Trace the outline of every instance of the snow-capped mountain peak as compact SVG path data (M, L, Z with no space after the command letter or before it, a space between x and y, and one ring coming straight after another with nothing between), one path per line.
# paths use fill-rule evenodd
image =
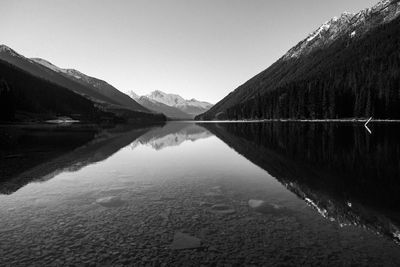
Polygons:
M137 100L141 97L134 92L135 91L130 91L129 94L132 99Z
M147 96L150 99L160 102L169 106L176 106L176 105L185 103L185 98L184 100L181 96L174 94L168 94L163 92L159 90L156 90L145 96Z
M181 96L174 94L168 94L163 92L159 90L156 90L152 92L149 94L145 96L153 100L164 104L170 106L176 106L176 105L185 103L185 98L184 100Z
M175 94L170 94L163 92L159 90L156 90L145 96L139 96L135 93L131 91L130 94L133 99L140 99L144 97L149 101L156 103L161 103L168 106L177 108L182 111L190 115L197 115L202 113L210 109L213 105L207 102L197 100L193 98L189 100L185 99L179 95Z
M384 23L386 23L396 18L400 15L400 0L385 0L378 2L375 6L363 10L355 14L347 12L342 13L340 17L334 17L326 22L308 36L285 54L283 58L285 60L296 58L309 54L316 49L326 47L341 37L346 36L349 38L354 38L355 36L359 36L368 31L372 28Z
M176 94L170 94L162 92L162 91L157 90L152 92L148 95L146 95L148 98L153 100L171 106L178 107L189 106L187 105L194 106L204 108L209 108L213 105L212 104L205 102L199 101L193 98L189 100L186 100L182 97Z
M354 14L346 12L345 12L339 17L334 17L330 20L326 22L315 31L307 37L307 42L311 42L313 40L317 37L321 36L322 34L330 31L333 33L337 32L338 28L339 30L341 26L348 24L351 19L354 15Z

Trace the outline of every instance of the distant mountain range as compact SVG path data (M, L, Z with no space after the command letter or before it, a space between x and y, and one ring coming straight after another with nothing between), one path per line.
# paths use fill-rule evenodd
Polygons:
M400 59L399 54L400 32L400 0L384 0L372 7L363 10L355 14L345 13L328 21L291 49L275 63L236 89L216 104L208 111L196 118L205 120L222 119L288 118L327 119L361 117L366 117L400 119L400 96L399 92L400 80Z
M174 119L193 119L195 116L203 113L210 109L213 105L207 102L201 101L194 99L186 100L180 96L175 94L168 94L158 90L156 90L147 95L143 96L139 96L132 91L130 94L133 99L134 99L143 106L152 111L165 114L168 117Z
M1 69L0 76L0 120L38 120L48 119L60 116L65 116L87 120L96 120L141 121L165 121L165 116L146 109L127 95L121 92L106 82L86 75L76 70L60 68L43 59L31 59L24 57L5 45L0 45L0 65Z
M77 70L61 68L44 59L38 58L26 58L5 45L0 45L0 65L3 70L0 74L0 120L12 121L41 120L51 119L59 117L69 117L75 119L88 120L151 121L162 121L167 119L191 120L197 115L205 112L213 106L209 103L195 100L196 99L186 100L178 95L169 94L159 91L155 91L145 96L138 96L133 92L128 96L103 80L89 76ZM53 86L59 90L52 90Z

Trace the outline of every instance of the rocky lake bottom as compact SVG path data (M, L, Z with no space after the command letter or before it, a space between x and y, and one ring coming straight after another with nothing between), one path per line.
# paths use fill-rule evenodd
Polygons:
M2 215L2 227L0 234L2 241L0 246L3 264L18 266L104 265L169 266L202 266L213 265L217 266L270 265L331 265L398 266L400 262L399 246L386 240L376 240L376 234L367 232L362 233L354 227L344 228L338 227L335 222L327 222L322 218L313 223L322 223L324 227L314 227L301 216L301 210L292 210L281 206L272 208L267 204L264 209L252 208L249 204L249 198L245 191L238 192L224 183L204 180L200 183L195 180L179 180L166 182L161 184L139 183L135 189L115 188L96 194L83 196L77 201L70 200L67 206L57 210L49 209L46 205L34 210L26 209L17 217L19 224L15 225L15 216L9 222L6 214L13 214L12 208ZM262 199L262 195L250 195Z

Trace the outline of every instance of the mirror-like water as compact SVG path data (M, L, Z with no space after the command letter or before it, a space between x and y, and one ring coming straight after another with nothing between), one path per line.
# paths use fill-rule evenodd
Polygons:
M0 253L1 265L136 265L191 265L212 264L297 265L301 264L330 265L400 265L400 205L400 139L400 127L393 125L374 124L370 135L361 125L343 124L258 123L211 123L203 124L172 122L165 125L141 128L117 127L103 130L92 126L49 127L5 127L0 130Z

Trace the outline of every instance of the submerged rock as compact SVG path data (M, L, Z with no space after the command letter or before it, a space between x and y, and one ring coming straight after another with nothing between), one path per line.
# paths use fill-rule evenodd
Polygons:
M284 208L278 205L270 203L268 203L262 200L256 200L252 199L248 201L248 203L249 207L255 211L261 213L274 213L285 210L284 209Z
M248 201L248 204L250 208L255 209L261 207L264 203L265 205L265 201L261 200L256 200L252 199Z
M199 206L202 207L210 207L214 205L208 202L201 201L200 203L199 201Z
M201 240L197 238L187 234L180 232L176 232L174 236L173 242L171 243L170 248L174 250L194 249L201 247Z
M100 194L120 194L125 191L126 191L126 188L109 188L111 189L107 189L100 191Z
M211 213L226 215L232 214L236 212L231 206L223 204L217 204L215 205L214 205L209 209Z
M165 220L168 220L171 213L171 209L169 208L167 208L167 209L160 212L160 217Z
M105 207L119 207L126 203L120 197L116 196L108 196L110 197L105 197L97 199L96 202L98 204Z
M175 197L165 196L158 196L160 197L155 197L151 199L152 201L157 202L162 202L171 201L176 199Z
M224 195L218 192L208 192L204 194L206 197L214 198L219 199L225 198L224 197Z

